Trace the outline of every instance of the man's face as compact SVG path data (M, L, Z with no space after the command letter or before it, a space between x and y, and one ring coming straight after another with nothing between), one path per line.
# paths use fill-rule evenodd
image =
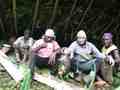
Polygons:
M86 41L86 37L79 37L78 36L77 41L79 44L80 45L84 45Z
M28 39L30 35L29 31L26 31L24 34L24 38L27 39Z
M44 39L46 42L51 42L53 39L53 37L47 36L45 36Z
M103 42L105 46L105 47L109 47L111 45L112 41L110 38L106 37L104 37Z

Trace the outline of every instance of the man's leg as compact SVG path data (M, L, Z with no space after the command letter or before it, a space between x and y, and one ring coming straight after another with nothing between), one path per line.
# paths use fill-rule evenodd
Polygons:
M95 61L96 67L96 73L99 73L101 68L102 60L98 59Z
M30 59L29 63L29 67L33 75L34 72L34 69L38 60L39 60L38 56L34 53L32 53Z
M82 82L82 73L83 72L79 71L79 62L78 61L73 59L72 61L71 59L71 70L74 74L74 79L77 81L81 82L81 84L82 84L81 80Z
M112 66L107 63L103 61L101 67L101 72L103 79L111 85L113 80L113 70Z
M71 60L71 68L72 72L77 73L78 71L78 64L79 64L77 60Z

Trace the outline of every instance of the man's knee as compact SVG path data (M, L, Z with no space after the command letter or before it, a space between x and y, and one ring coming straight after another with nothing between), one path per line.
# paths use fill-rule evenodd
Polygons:
M33 70L36 63L36 55L37 54L33 53L31 54L31 58L29 66L30 69Z
M102 60L97 60L95 61L96 67L96 72L99 72L101 69Z

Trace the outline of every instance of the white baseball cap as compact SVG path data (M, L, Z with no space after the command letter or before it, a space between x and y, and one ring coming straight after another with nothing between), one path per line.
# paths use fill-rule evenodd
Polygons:
M77 37L82 37L87 38L86 34L84 30L80 30L77 34Z
M45 36L55 37L55 34L53 29L47 29L45 33Z

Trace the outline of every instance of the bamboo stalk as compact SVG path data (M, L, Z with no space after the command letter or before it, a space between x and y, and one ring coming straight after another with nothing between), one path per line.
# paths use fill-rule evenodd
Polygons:
M17 24L16 11L16 0L12 0L12 7L13 5L12 10L13 8L12 12L13 10L14 21L14 25L15 33L17 34L18 33L17 28Z

